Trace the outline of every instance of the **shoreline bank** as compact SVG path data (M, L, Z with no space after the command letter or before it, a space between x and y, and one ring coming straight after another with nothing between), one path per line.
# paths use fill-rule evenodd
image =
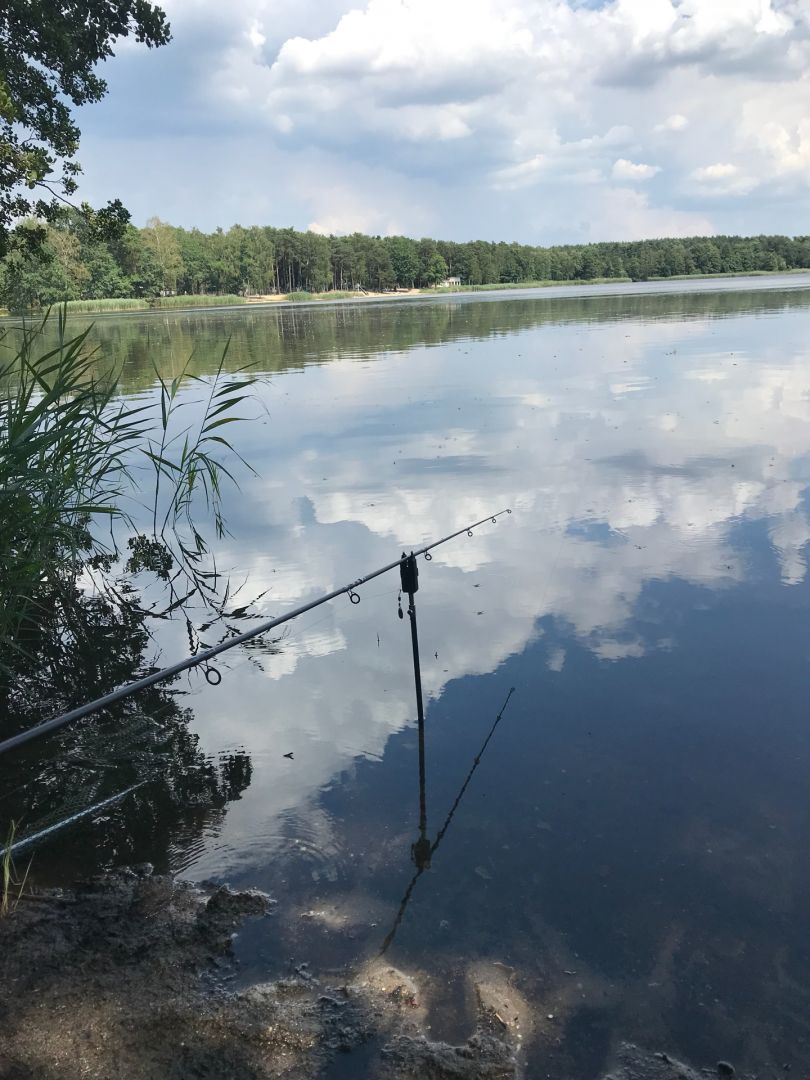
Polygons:
M766 282L778 278L806 279L810 287L810 268L779 271L724 272L713 274L674 275L634 281L627 277L506 283L428 288L401 289L394 291L332 291L308 294L263 294L243 297L227 296L213 296L171 297L169 303L155 303L122 298L118 307L116 298L100 301L96 308L91 301L68 301L66 314L75 316L175 314L270 307L297 307L410 301L473 296L488 297L535 291L571 290L570 296L584 290L598 288L601 295L634 294L649 291L647 287L672 283L678 286L698 285L746 280ZM0 318L39 318L42 313L12 313L0 310Z
M441 992L418 974L406 974L377 954L360 961L357 971L313 972L308 962L290 958L287 971L273 980L236 990L237 966L231 942L247 920L276 919L275 901L257 891L233 892L225 886L204 889L140 868L102 875L77 889L25 894L14 913L0 921L0 945L4 958L4 978L0 984L0 1076L22 1080L77 1076L99 1080L121 1075L137 1080L180 1080L191 1076L235 1080L316 1080L327 1076L393 1080L518 1080L544 1065L553 1068L569 1010L561 1001L553 1017L529 1003L515 984L515 969L496 961L470 960L466 978L471 1007L469 1038L458 1046L436 1040L431 1034L431 997ZM708 1080L717 1070L695 1069L662 1052L617 1039L599 1076L606 1080Z

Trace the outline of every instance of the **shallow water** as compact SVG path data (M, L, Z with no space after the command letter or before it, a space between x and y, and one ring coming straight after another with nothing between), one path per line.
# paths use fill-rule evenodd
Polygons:
M219 554L265 616L276 615L454 529L508 506L513 513L441 548L421 567L417 605L426 703L426 807L432 866L418 876L411 856L419 825L418 751L408 623L397 618L397 578L383 577L363 588L357 607L344 597L292 623L275 647L229 653L218 689L195 677L177 684L201 753L239 773L217 807L143 826L136 798L113 810L129 838L104 860L148 859L192 878L263 888L280 900L276 917L249 926L237 943L245 983L308 961L314 970L347 968L378 954L427 978L435 1034L463 1040L473 1013L463 975L471 958L503 963L545 1017L529 1075L595 1077L615 1037L633 1038L704 1065L726 1057L742 1069L810 1072L808 852L810 736L806 693L810 647L806 545L810 535L810 287L794 278L703 292L653 288L648 295L520 296L99 320L96 332L107 352L121 361L130 394L153 393L152 360L174 373L193 349L195 372L208 374L230 335L229 366L256 363L265 411L235 434L239 450L258 470L227 503L230 537ZM90 866L110 817L68 831L36 854L42 876ZM186 655L185 625L160 630L161 663ZM496 729L491 728L511 686L516 688ZM449 824L446 817L481 754Z

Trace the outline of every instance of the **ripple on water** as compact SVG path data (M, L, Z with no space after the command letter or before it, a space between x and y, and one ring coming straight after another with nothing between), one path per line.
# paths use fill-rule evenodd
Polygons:
M280 888L311 888L313 884L332 886L345 879L348 859L345 848L338 839L338 832L329 816L320 809L306 815L298 811L286 811L264 823L251 822L249 835L223 835L215 828L201 836L192 850L184 852L184 868L196 880L210 879L239 883L242 875L249 874L251 885L270 891Z

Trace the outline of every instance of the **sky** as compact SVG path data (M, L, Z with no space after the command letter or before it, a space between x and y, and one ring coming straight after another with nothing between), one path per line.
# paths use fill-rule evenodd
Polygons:
M102 103L80 109L82 180L79 195L97 205L120 196L140 226L153 214L181 226L275 225L333 233L403 234L456 240L487 239L539 244L723 233L810 232L810 0L294 0L163 0L174 33L171 45L153 51L124 40L102 69L110 93Z

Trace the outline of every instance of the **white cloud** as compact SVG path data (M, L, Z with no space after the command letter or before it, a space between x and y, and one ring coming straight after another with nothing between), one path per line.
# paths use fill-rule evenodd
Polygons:
M696 169L693 174L695 178L701 181L708 181L725 180L738 175L740 171L738 166L728 163L719 163Z
M294 36L285 41L269 65L261 48L234 52L219 74L224 81L251 88L253 98L272 126L279 116L292 118L293 130L327 143L354 143L364 133L390 140L449 141L475 136L480 157L509 155L510 142L525 142L541 132L556 131L560 121L593 109L593 92L598 84L633 81L659 82L672 69L695 65L710 73L748 63L758 71L777 61L767 49L778 43L782 68L787 45L803 46L799 17L773 9L769 0L685 0L677 5L667 0L615 0L598 9L573 8L561 0L541 0L534 4L488 0L368 0L366 6L344 13L330 31L320 36ZM672 113L660 127L670 131L682 130L687 122L683 113ZM264 32L254 13L250 26L253 39ZM510 164L533 160L539 147Z
M597 165L609 151L632 143L634 139L633 129L627 125L612 125L607 131L565 142L556 131L538 133L531 140L524 131L515 141L515 149L522 151L530 145L543 148L528 158L495 170L491 173L490 180L496 189L515 190L536 184L545 177L578 184L585 183L596 183L604 178L602 169ZM642 170L652 167L642 166Z
M757 187L758 182L755 178L745 175L738 165L730 163L717 163L695 169L692 174L692 178L700 184L704 185L711 194L720 195L745 194Z
M129 141L151 139L168 169L197 191L180 201L185 224L222 225L222 206L243 205L236 220L266 220L265 203L276 221L321 227L395 227L411 233L432 216L449 236L573 241L598 234L597 204L609 197L611 182L636 183L658 176L646 219L655 223L695 214L695 198L711 200L713 228L727 232L740 198L757 188L756 216L740 216L746 231L779 230L796 220L784 193L803 198L810 182L810 12L799 0L611 0L596 7L567 0L378 0L233 0L226 10L212 0L165 0L176 36L168 48L149 52L128 49L104 68L112 89L107 104L82 111L83 128L93 142L95 118L101 118L81 193L100 198L121 195L161 212L170 195L156 173L122 148ZM253 184L244 173L219 167L219 146L225 138L243 140L237 157L329 162L315 182L300 188L301 169L274 167ZM371 167L410 189L405 212L386 213L386 193L356 179ZM183 160L187 137L202 138L210 131L210 160L191 175ZM713 163L734 162L740 173L720 181L703 172ZM367 206L348 209L347 183L357 183ZM111 156L122 162L123 185L113 189ZM338 176L344 194L330 198L328 189ZM583 184L601 194L598 199L580 197ZM513 193L509 200L491 196L492 190ZM174 104L170 115L161 106L168 97Z
M656 132L677 132L685 130L689 124L687 117L681 114L673 114L668 117L663 122L656 124L653 130Z
M779 87L763 87L760 94L745 101L742 112L741 141L761 154L769 170L780 179L796 179L806 187L810 181L810 117L807 103L810 99L810 72L798 82L789 98L781 93Z
M548 158L542 154L536 154L532 158L514 165L507 166L496 171L493 175L493 187L507 190L530 186L540 181L544 170L548 163Z
M601 193L597 204L598 210L591 228L592 240L619 239L635 240L659 236L677 237L682 236L710 235L716 231L712 221L705 214L664 207L652 206L646 193L629 189L612 188Z
M661 167L643 163L636 163L624 158L620 158L614 162L612 170L612 175L615 180L644 181L650 179L661 171Z

